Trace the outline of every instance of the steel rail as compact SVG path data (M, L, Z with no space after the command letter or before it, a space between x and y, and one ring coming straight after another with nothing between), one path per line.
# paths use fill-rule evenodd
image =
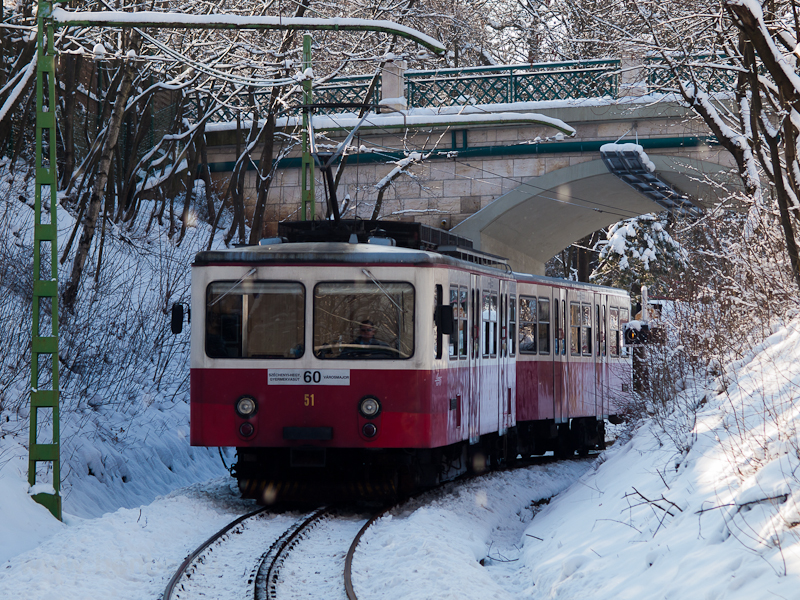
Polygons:
M196 550L186 557L168 583L162 596L162 600L171 600L173 592L175 588L187 571L190 565L210 546L217 541L224 535L239 524L266 511L268 507L261 507L261 508L241 516L230 523L221 529L209 538L200 546Z
M344 575L345 590L348 600L358 600L352 581L352 565L354 554L361 539L368 529L378 520L401 504L408 501L419 497L432 490L426 490L413 495L379 512L369 519L359 531L352 543L345 558ZM462 482L482 477L494 473L519 469L566 460L584 460L586 457L570 457L566 459L559 459L553 456L540 456L516 461L514 465L492 469L484 473L467 475L454 480ZM596 456L596 453L589 456Z
M399 505L393 505L376 514L367 521L355 537L346 555L344 571L344 579L345 589L348 600L359 600L355 592L352 581L352 563L355 551L362 537L371 526L379 519Z
M276 540L262 558L255 581L254 592L255 600L276 599L276 588L280 570L289 553L304 536L331 513L330 508L322 507L302 521L298 521Z

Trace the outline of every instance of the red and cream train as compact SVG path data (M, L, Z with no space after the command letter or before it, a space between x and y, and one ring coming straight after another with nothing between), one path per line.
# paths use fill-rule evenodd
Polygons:
M616 402L628 388L631 375L630 357L623 345L623 325L630 315L630 297L622 290L511 272L505 260L472 250L469 242L444 231L408 223L356 222L357 233L316 231L311 223L283 230L298 241L198 253L192 270L191 378L191 444L201 446L236 446L239 459L233 469L244 495L270 501L297 485L315 482L332 489L347 485L378 492L406 492L524 455L580 452L603 446L604 419L617 413ZM375 226L394 228L371 236L366 231Z

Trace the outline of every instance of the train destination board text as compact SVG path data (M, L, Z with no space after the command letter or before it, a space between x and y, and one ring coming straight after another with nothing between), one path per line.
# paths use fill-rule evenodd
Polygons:
M268 369L268 385L316 385L339 386L346 386L350 385L350 370L346 369L322 369L318 370L298 369Z

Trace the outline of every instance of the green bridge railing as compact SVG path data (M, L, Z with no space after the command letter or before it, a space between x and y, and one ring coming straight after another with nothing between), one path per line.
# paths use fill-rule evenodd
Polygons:
M405 96L408 108L435 107L470 104L490 104L596 98L618 99L622 96L621 91L623 68L620 59L599 59L595 60L463 68L405 72ZM368 99L367 94L372 79L371 75L336 78L314 87L314 101L321 103L366 103L377 105L381 97L380 78ZM666 90L675 86L675 77L662 58L649 57L633 68L641 71L641 80L635 83L646 93ZM710 64L708 56L700 56L692 67L694 75L700 77L710 93L731 89L735 82L735 74ZM212 122L234 121L237 107L247 112L247 98L243 97L231 107L220 110ZM255 94L255 100L261 109L265 107L268 91ZM346 112L353 109L324 108L315 112L324 114Z
M405 72L407 107L435 107L468 104L489 104L584 98L619 97L620 61L616 59L599 60L464 68ZM335 78L314 88L315 101L321 103L367 103L377 105L381 97L381 84L379 78L371 95L367 98L372 75ZM235 109L225 107L219 111L212 122L223 122L235 120ZM255 102L265 108L268 92L255 93ZM328 108L316 110L322 114L331 114L348 110ZM247 98L242 97L241 108L247 112Z
M581 98L618 97L621 61L615 59L554 63L529 64L423 71L405 71L406 98L409 108L471 104L488 104ZM321 102L364 102L372 76L337 78L314 89L315 99ZM368 101L376 104L380 98L379 84Z

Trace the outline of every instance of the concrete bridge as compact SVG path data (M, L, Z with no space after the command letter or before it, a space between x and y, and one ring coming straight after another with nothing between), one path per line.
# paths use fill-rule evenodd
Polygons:
M392 119L381 116L367 119L353 145L363 151L349 155L337 196L345 201L345 217L371 218L378 193L376 186L409 151L427 154L424 160L407 168L384 193L379 218L417 221L451 230L473 240L477 248L509 258L515 270L543 274L545 261L573 242L618 220L671 207L668 197L677 198L685 207L713 204L720 190L737 185L732 158L714 141L703 122L668 96L652 92L663 83L647 73L648 65L596 61L588 63L502 67L494 70L466 69L426 74L405 73L400 65L385 71L381 88L384 104L396 104L404 96L412 106ZM296 151L280 164L267 206L268 233L274 233L280 220L298 218L301 199L299 159ZM224 182L235 158L235 131L217 124L209 135L209 160L216 177ZM637 166L602 159L600 147L613 142L639 144L655 166L655 173L636 173ZM315 118L317 132L324 131L330 145L346 137L346 115L329 115ZM356 96L363 81L355 77L317 89L316 98L341 99L336 90ZM584 87L564 85L541 98L531 93L530 73L541 76L538 82L582 80ZM529 119L537 114L560 120L575 129L575 135L566 138L554 128L513 118L520 115ZM317 175L317 219L326 214L319 171ZM408 125L414 116L438 112L439 126L431 116L425 126ZM246 182L246 195L254 202L256 194L254 170ZM442 107L434 111L424 105L426 101ZM463 115L458 123L451 122L456 113ZM497 85L503 76L511 83Z

